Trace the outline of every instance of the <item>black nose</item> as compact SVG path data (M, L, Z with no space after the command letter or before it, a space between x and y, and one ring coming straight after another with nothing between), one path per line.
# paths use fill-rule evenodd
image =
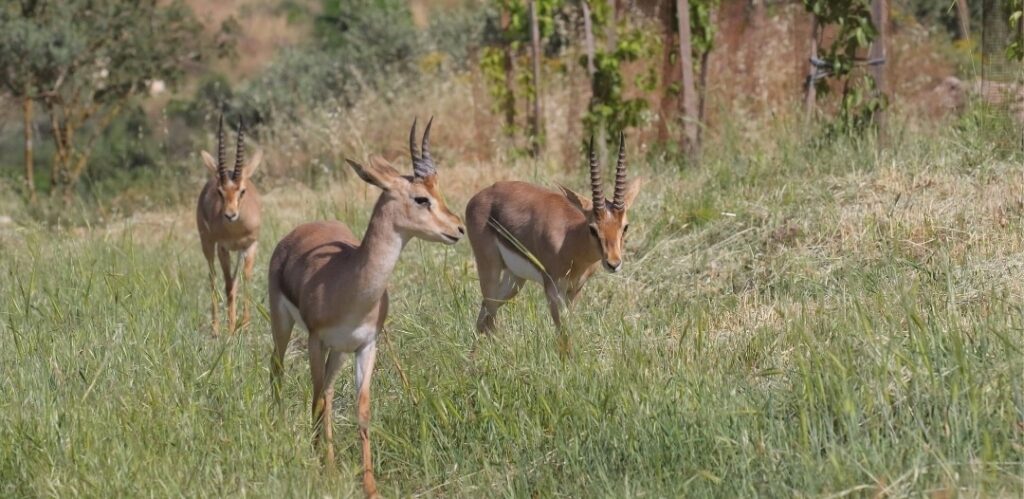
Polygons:
M458 229L459 233L463 235L465 234L465 230L463 226L459 226Z

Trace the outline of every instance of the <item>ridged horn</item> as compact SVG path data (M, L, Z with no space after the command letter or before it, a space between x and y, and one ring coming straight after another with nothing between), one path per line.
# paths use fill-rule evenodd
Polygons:
M236 182L240 181L245 157L244 134L244 123L241 118L239 118L238 125L235 164L232 176L233 180Z
M594 140L591 135L589 146L589 160L592 194L593 211L597 216L605 210L605 199L602 190L601 174L597 159L594 150Z
M432 125L433 117L431 117L425 129L421 143L422 151L416 150L416 122L415 118L410 134L410 152L412 156L414 177L423 178L436 174L436 169L429 152L429 137Z
M613 209L620 211L625 211L624 198L626 187L626 176L624 138L624 133L620 132L620 137L618 158L616 167L615 184L613 198Z
M219 118L217 137L217 170L218 176L222 182L226 180L227 176L226 164L226 150L224 140L224 132L223 128L224 120L222 113Z

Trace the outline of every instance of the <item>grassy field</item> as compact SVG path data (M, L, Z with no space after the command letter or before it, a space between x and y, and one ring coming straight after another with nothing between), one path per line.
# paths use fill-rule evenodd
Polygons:
M589 283L569 320L575 355L561 361L544 301L535 285L502 310L494 338L478 339L473 329L480 298L470 248L410 243L392 280L392 312L374 380L373 431L377 477L385 496L635 497L842 496L1020 497L1024 489L1024 179L1016 159L996 155L965 121L939 135L908 130L897 132L891 152L877 157L872 143L850 140L812 148L787 138L755 143L727 135L716 141L703 168L684 171L655 157L633 160L633 170L649 180L635 205L624 273L599 275ZM287 358L283 405L273 405L268 381L271 344L265 309L266 263L277 239L302 220L338 217L361 233L377 191L353 180L318 191L286 186L268 192L254 300L260 312L238 337L210 339L205 270L189 208L144 214L108 226L55 230L23 225L0 233L0 496L357 496L360 492L351 367L344 369L337 392L339 470L324 473L310 444L308 367L300 337ZM583 171L522 161L507 169L441 162L441 179L452 207L461 209L473 191L501 177L585 187Z

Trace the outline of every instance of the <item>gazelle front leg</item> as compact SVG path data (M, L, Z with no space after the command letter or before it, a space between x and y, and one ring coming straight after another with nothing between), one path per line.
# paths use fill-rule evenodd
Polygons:
M550 312L556 329L558 349L560 355L565 356L571 354L571 342L568 334L563 327L560 316L560 310L566 307L566 302L564 294L555 283L549 280L544 286Z
M230 253L224 246L218 246L218 255L225 283L225 294L227 303L228 323L228 330L229 334L234 334L236 330L236 306L237 290L236 281L231 268Z
M370 417L370 394L371 378L376 356L376 344L374 340L357 351L355 361L356 376L358 429L362 450L363 474L363 483L365 495L370 498L378 497L373 468L371 446L369 435Z
M218 328L218 307L216 283L216 273L214 263L214 259L216 251L216 244L203 244L203 252L208 264L208 271L210 286L211 310L212 332L212 336L217 337L219 333Z
M251 291L253 271L256 258L257 246L258 242L253 242L244 252L244 269L243 273L244 279L240 294L242 294L243 315L241 327L246 327L250 322L250 301L247 290Z

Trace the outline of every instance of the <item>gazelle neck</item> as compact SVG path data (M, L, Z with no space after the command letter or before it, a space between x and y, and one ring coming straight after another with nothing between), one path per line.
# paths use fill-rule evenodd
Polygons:
M389 278L408 239L396 229L394 221L396 206L388 199L386 194L382 194L376 204L361 243L354 255L354 268L356 276L352 284L358 286L361 296L371 299L373 303L381 297L386 289Z

